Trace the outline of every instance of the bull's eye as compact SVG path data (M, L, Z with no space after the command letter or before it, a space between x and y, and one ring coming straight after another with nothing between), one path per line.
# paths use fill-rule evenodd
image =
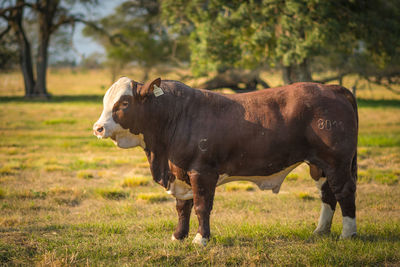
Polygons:
M129 106L129 102L127 101L123 101L121 104L121 108L125 108L124 109L128 107Z

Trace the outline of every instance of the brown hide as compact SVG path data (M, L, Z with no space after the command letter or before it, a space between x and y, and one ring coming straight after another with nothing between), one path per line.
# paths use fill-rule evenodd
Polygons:
M355 191L355 178L350 179L347 175L340 176L335 174L338 168L346 170L354 169L357 142L358 124L356 105L353 95L345 88L338 86L309 83L298 83L282 87L262 90L255 92L233 95L226 95L204 90L193 89L178 81L164 81L160 83L156 80L145 85L134 83L133 96L123 96L113 107L113 119L124 128L128 128L133 134L143 134L146 146L145 151L150 163L152 174L156 181L166 187L175 177L190 183L189 172L210 173L207 177L212 180L202 182L215 186L218 175L225 174L232 176L267 176L278 172L296 163L306 161L320 169L315 171L316 175L326 174L333 192L338 199L346 197L350 193ZM164 94L156 97L152 92L154 84L161 87Z

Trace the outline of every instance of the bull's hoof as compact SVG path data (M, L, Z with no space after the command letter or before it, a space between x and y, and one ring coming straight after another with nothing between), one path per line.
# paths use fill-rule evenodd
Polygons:
M330 233L330 229L322 229L316 228L313 233L313 235L322 236L331 234Z
M174 233L173 233L171 237L171 241L182 241L188 236L186 235L182 236L184 237L178 238L176 237ZM179 237L179 234L178 235Z
M352 239L357 237L357 233L353 233L349 235L343 235L343 232L340 236L340 238L341 240L346 239Z
M345 216L343 218L343 227L340 239L349 239L355 237L357 232L356 223L356 219Z
M207 238L203 238L201 234L199 233L198 232L192 242L194 244L199 245L205 247L207 244L208 240Z

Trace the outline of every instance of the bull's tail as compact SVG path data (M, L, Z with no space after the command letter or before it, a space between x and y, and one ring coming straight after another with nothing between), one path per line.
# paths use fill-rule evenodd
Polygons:
M357 149L356 149L352 162L351 170L353 179L356 181L357 181L357 172L358 168L357 163Z
M358 134L359 122L358 111L357 102L355 96L348 90L346 90L346 97L351 103L353 107L356 118L356 124L357 122L356 129L356 146L355 153L353 157L351 169L353 179L356 181L357 181L357 172L358 168L357 163L357 156L358 138Z
M344 90L342 91L346 97L353 107L356 118L356 134L356 148L355 153L353 157L351 169L352 176L355 181L357 181L357 168L358 170L357 161L357 150L358 136L359 120L358 115L358 111L357 102L355 97L349 90L342 87Z

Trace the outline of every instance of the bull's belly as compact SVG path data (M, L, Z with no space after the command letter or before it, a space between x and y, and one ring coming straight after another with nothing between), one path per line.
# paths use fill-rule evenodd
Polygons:
M217 186L228 183L234 181L249 181L254 183L262 190L272 190L274 194L279 192L281 185L288 174L299 165L302 163L299 162L280 171L274 174L267 176L229 176L228 174L224 174L220 175L217 184ZM172 195L178 199L184 200L193 199L193 194L191 186L184 182L180 180L176 179L171 185L167 193Z

